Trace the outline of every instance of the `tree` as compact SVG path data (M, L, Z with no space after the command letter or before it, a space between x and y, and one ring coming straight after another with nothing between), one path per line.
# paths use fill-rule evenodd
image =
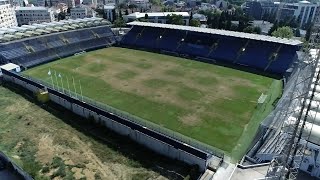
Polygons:
M223 2L221 2L219 6L219 9L223 9Z
M67 17L66 16L65 12L60 12L58 15L58 21L63 20Z
M126 8L125 15L129 15L129 13L128 8L127 10Z
M273 34L271 33L278 29L279 26L277 20L270 29L269 28L268 35L269 35Z
M232 23L230 18L227 19L225 30L226 29L227 30L231 30Z
M173 14L171 15L167 15L167 23L170 24L183 25L184 23L184 21L182 15L179 15Z
M121 18L119 18L115 20L114 23L114 27L124 27L125 25L125 21Z
M298 29L297 27L295 30L295 35L296 37L300 37L301 36L300 31L299 27Z
M114 18L112 18L114 22L116 18L117 20L116 13L115 9L112 9L112 16Z
M193 12L191 10L189 20L190 22L193 18Z
M120 8L119 10L119 18L123 19L122 18L122 12Z
M199 27L201 24L199 20L195 19L191 19L189 23L190 26Z
M226 13L227 12L223 11L222 12L220 15L218 27L220 29L225 29L226 27L226 22L227 16L226 18Z
M159 6L161 5L161 0L150 0L150 3L154 5Z
M298 26L298 24L295 17L293 16L287 24L287 26L290 26L292 28L297 28Z
M257 26L255 26L253 32L253 33L260 34L261 34L261 28Z
M103 18L104 19L111 20L109 19L108 19L107 15L108 14L104 13L102 14Z
M249 26L245 28L244 27L243 32L249 33L253 33L254 29L252 26Z
M284 38L292 38L294 34L293 33L292 29L290 27L286 26L282 27L281 27L276 30L273 32L272 31L272 36Z
M311 31L312 27L311 25L307 28L305 37L306 41L309 41L311 35Z
M233 31L237 31L238 27L236 24L231 24L230 30Z
M129 9L133 9L137 8L137 5L133 4L131 4L127 7L129 7Z
M262 20L264 21L268 21L270 14L267 12L265 12L262 16Z
M120 9L126 9L127 7L127 5L125 3L121 3L119 6Z

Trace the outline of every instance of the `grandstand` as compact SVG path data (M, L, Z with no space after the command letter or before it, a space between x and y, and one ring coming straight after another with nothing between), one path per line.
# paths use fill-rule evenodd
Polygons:
M220 64L238 69L242 69L259 74L263 74L277 78L289 77L291 73L290 69L294 66L293 62L297 61L297 51L301 48L302 42L295 40L284 39L266 36L220 30L174 25L140 22L132 22L127 24L133 28L119 40L112 31L107 22L98 18L86 18L82 20L69 20L52 23L48 23L36 24L9 29L0 32L0 64L14 63L23 67L28 68L73 55L80 52L89 51L116 45L123 47L127 47L159 52L176 56L180 56L201 61ZM173 147L178 147L191 155L200 156L193 152L201 152L200 159L205 161L205 166L208 166L211 155L216 154L198 146L194 148L190 142L184 142L183 139L176 139L168 134L164 136L162 132L156 132L156 128L150 134L147 127L140 128L141 124L131 121L129 126L125 119L114 113L107 114L127 126L131 128L131 126L144 133L155 139L169 139L171 143L165 142ZM14 76L21 81L25 81L39 89L43 89L44 85L33 82L33 80L23 78L12 74L8 72L6 76ZM57 92L53 89L50 89L50 93L56 93L55 96L61 96L61 99L71 99L70 102L75 101L71 95L64 92ZM105 113L94 104L92 112L99 111L100 115ZM266 151L279 151L274 146L267 144L268 147ZM256 158L261 162L272 157L266 157L261 153L263 157ZM90 106L90 102L77 102L82 106ZM146 145L152 149L152 145ZM219 153L219 158L223 158Z
M180 55L207 61L208 62L216 62L232 66L237 68L242 67L246 67L259 73L265 73L282 77L290 67L293 61L297 58L296 51L300 49L302 43L297 40L282 39L273 37L244 33L221 30L209 29L194 27L189 27L177 25L171 25L154 23L138 22L132 22L127 24L134 26L123 38L121 42L124 46L142 48L164 52L168 52L172 54Z
M2 64L10 63L14 63L26 68L75 54L76 53L84 51L92 50L109 46L115 43L115 38L110 28L100 19L95 18L89 19L66 21L55 23L47 23L23 26L19 28L8 29L0 39L5 40L8 34L9 33L13 32L9 37L16 39L9 42L3 42L0 46L0 60ZM34 36L30 37L25 37L17 36L17 32L29 32ZM86 28L76 29L72 24L76 25L83 22L87 23ZM39 37L32 37L37 35L43 35ZM55 29L62 32L56 32Z

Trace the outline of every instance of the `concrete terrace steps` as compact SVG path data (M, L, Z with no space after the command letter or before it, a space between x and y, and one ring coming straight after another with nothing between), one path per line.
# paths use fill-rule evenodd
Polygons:
M281 132L277 132L272 136L268 140L259 150L255 156L255 159L259 160L259 162L270 160L272 160L268 158L271 158L280 153L282 153L281 152L287 141L287 137L290 136L286 133Z

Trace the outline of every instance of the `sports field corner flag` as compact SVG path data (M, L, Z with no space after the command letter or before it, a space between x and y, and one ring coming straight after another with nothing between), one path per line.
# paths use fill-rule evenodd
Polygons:
M51 76L51 70L49 68L48 75Z

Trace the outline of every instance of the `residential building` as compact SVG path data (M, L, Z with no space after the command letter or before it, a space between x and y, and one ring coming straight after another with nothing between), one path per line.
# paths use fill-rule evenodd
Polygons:
M129 0L95 0L98 6L99 5L105 5L114 4L118 4L118 5L123 3L128 4L133 3Z
M60 12L65 12L66 13L68 9L68 8L67 4L63 3L58 3L56 6L57 9L60 9Z
M244 10L246 13L247 14L257 20L261 20L265 14L266 15L268 16L271 15L275 15L278 9L278 3L274 3L273 1L269 0L247 0L245 4Z
M70 9L70 18L73 19L82 18L80 19L86 18L95 17L95 11L93 11L90 7L86 6L77 6L77 7Z
M190 16L188 12L156 12L144 13L136 12L128 15L124 15L123 17L126 22L129 22L137 20L143 18L145 18L146 14L148 15L148 20L149 22L160 23L166 23L167 21L167 15L173 15L171 14L180 15L183 17L184 23L185 25L189 25L189 20Z
M86 7L83 7L80 6L70 9L70 15L71 19L84 18L86 18L88 14L88 11Z
M264 15L268 14L268 16L275 16L278 21L289 20L293 18L294 17L297 22L299 27L305 28L306 25L314 21L314 20L316 16L317 12L319 12L320 4L318 3L311 3L307 1L301 1L297 3L292 3L274 2L270 0L248 0L246 3L245 8L245 12L250 16L256 19L256 20L260 20L262 19Z
M45 6L45 0L33 0L31 4L33 4L35 6Z
M46 22L50 22L54 21L54 13L51 9L44 7L16 7L15 11L16 13L17 21L19 25L29 24L36 23Z
M213 10L218 8L213 4L207 3L201 3L200 8L199 6L199 10L205 10L203 11L208 10Z
M229 4L229 2L223 0L219 0L215 3L216 7L217 7L222 10L226 10L228 8Z
M115 17L113 17L113 12L115 9L115 4L110 4L108 5L104 5L103 8L105 16L105 18L111 22L113 22L115 19Z
M56 6L60 3L64 3L65 4L70 8L76 7L75 6L75 0L47 0L49 5L50 3L49 2L51 1L53 6Z
M14 9L10 6L12 5L8 3L10 2L6 0L0 0L0 28L6 27L5 28L16 26L17 26L17 22Z
M194 19L199 20L201 24L205 24L207 21L207 17L205 15L196 13L197 14L193 14L192 19Z
M83 0L82 3L82 4L86 5L90 5L94 3L94 1L92 0Z
M75 7L75 0L32 0L32 3L36 6L45 6L45 1L47 1L47 5L50 7L52 6L56 6L60 3L64 3L65 4L69 7L71 7L69 8Z
M317 12L319 12L320 5L315 3L311 3L307 1L304 0L297 3L287 3L279 6L279 15L277 18L279 21L289 19L287 18L295 17L299 25L299 27L306 28L304 27L314 21Z
M28 4L28 0L11 0L13 1L9 4L12 4L12 6L24 6L24 3L27 7Z
M132 4L138 6L136 7L144 8L148 8L149 6L149 0L130 0L129 4Z

